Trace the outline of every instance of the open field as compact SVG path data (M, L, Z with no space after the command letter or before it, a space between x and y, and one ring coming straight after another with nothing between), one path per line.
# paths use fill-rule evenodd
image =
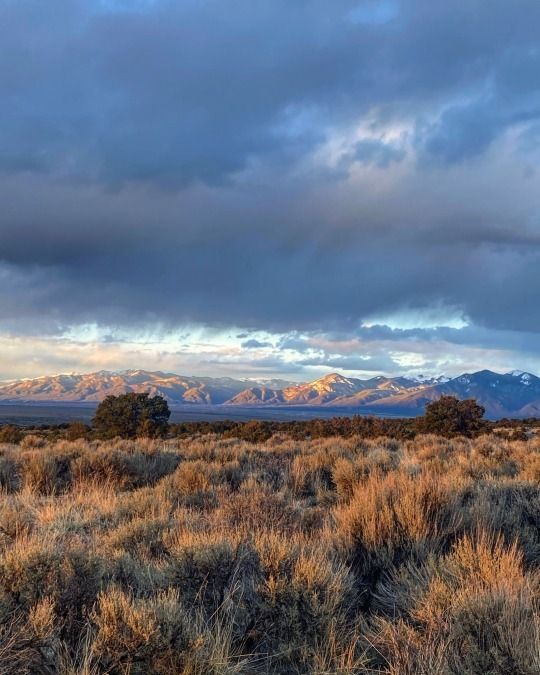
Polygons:
M0 525L0 673L58 673L66 675L169 673L318 673L411 675L536 674L540 671L540 441L508 441L487 435L473 440L420 436L413 440L334 438L300 441L277 435L262 445L209 436L186 440L60 441L53 445L27 435L20 446L0 445L1 514Z

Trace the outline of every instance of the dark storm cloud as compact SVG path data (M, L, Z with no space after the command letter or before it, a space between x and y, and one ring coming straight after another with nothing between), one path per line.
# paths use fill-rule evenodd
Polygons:
M212 184L225 182L231 173L243 168L251 156L270 155L287 156L310 145L319 134L308 128L292 135L279 130L295 112L295 107L323 102L330 96L347 98L346 81L357 68L357 48L365 52L352 25L348 25L343 15L354 3L338 0L332 10L317 2L299 3L238 0L232 3L212 2L151 3L145 12L114 11L114 3L109 3L108 11L99 11L97 2L86 0L53 0L45 14L40 0L3 3L1 16L4 71L0 90L10 103L3 123L0 162L6 170L53 171L78 179L103 181L112 186L138 181L178 187L197 179Z
M403 329L394 329L384 325L375 325L367 327L362 327L356 331L359 341L359 348L365 342L375 343L418 342L447 343L455 345L470 346L489 349L510 349L517 352L533 354L540 352L537 333L515 330L492 330L471 326L460 328L443 327Z
M379 6L371 2L256 0L122 3L81 0L5 0L0 3L0 118L0 315L3 326L22 332L53 332L78 323L130 326L192 322L274 331L355 331L363 317L435 306L458 308L474 326L533 334L540 329L538 183L536 172L540 118L540 4L535 0L480 2L409 0ZM338 158L321 160L328 148L339 147ZM343 174L339 170L343 161L352 168Z
M324 366L331 369L373 372L385 372L394 373L399 372L400 368L399 364L387 355L380 355L376 356L322 356L302 359L298 362L303 366Z
M158 0L146 5L146 11L129 11L129 6L88 0L52 0L46 8L37 0L4 0L0 9L2 49L0 88L4 102L0 160L5 170L54 171L72 179L104 181L115 186L132 180L178 186L196 180L219 184L253 157L276 154L288 159L320 140L324 124L347 121L377 106L389 106L392 115L410 114L421 117L423 106L448 102L448 108L434 128L426 131L426 148L450 160L481 151L501 127L538 114L538 98L530 92L538 89L539 56L537 52L540 8L535 0L479 2L404 0L384 23L355 22L349 18L354 11L370 10L370 3L347 0L302 2L247 0L172 3ZM292 133L286 124L297 117L300 121ZM479 102L473 94L487 90Z

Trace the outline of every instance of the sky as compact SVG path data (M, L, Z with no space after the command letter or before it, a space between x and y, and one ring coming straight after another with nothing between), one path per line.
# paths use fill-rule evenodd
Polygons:
M0 380L67 372L143 368L187 374L304 380L335 371L352 376L459 373L479 369L540 371L540 2L527 0L141 0L0 0Z

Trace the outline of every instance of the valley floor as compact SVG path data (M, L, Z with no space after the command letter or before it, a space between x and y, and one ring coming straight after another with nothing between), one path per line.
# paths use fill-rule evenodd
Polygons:
M300 442L276 435L263 445L215 437L163 441L57 442L54 446L28 434L20 445L0 445L0 672L76 675L316 673L412 675L537 675L540 671L540 441L508 441L490 435L473 440L421 436L412 441L329 438Z
M356 408L337 408L326 406L254 406L184 404L185 405L170 405L171 413L170 422L175 423L186 422L231 420L242 421L259 420L282 421L321 419L327 419L337 416L348 417L358 414L369 415L370 411L366 408L360 411ZM97 407L97 403L0 403L0 425L15 424L22 426L36 426L42 424L61 424L79 420L89 424ZM382 414L376 413L378 417L387 418L404 416L397 411Z

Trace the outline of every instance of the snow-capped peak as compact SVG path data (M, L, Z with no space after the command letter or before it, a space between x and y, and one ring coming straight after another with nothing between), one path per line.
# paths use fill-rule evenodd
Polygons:
M435 377L423 374L419 374L419 375L411 377L410 379L415 382L419 384L443 384L449 381L450 377L440 375L442 376Z
M518 370L514 370L509 373L508 374L514 377L519 378L522 384L526 385L530 385L532 379L532 375L526 372Z

